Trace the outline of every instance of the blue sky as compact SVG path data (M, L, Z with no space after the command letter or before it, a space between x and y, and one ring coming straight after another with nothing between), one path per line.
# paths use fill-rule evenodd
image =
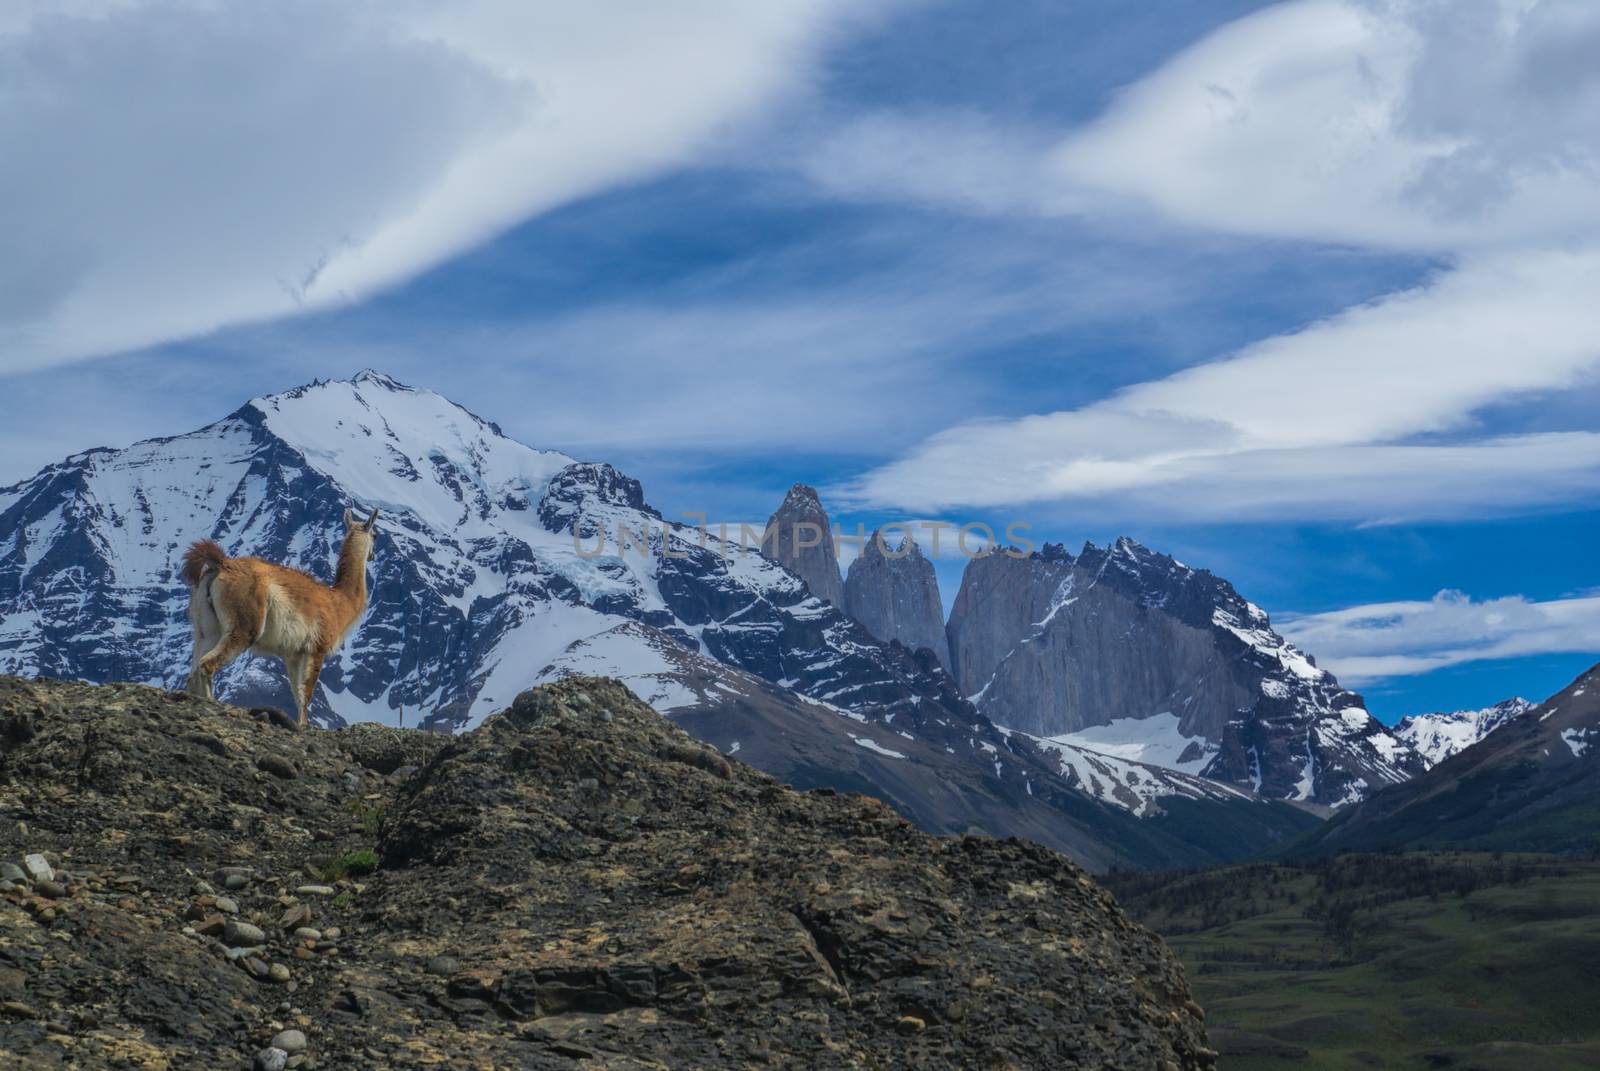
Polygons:
M1600 651L1600 593L1591 561L1600 517L1600 310L1600 84L1590 64L1600 13L1576 0L1379 3L1375 1L1040 3L533 4L239 6L81 0L0 9L0 66L23 91L1 98L0 225L18 251L0 266L0 483L70 452L199 426L254 395L371 366L450 396L529 443L611 461L640 478L658 508L761 521L796 479L818 485L847 525L908 517L1031 523L1033 536L1077 544L1126 534L1229 578L1385 716L1555 692ZM962 562L938 563L948 603Z

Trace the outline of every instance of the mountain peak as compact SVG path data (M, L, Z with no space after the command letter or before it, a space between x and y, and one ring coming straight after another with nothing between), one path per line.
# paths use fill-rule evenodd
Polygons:
M783 502L783 507L814 507L820 510L821 506L819 493L814 487L797 481L788 491Z
M401 382L388 374L373 368L369 367L361 369L349 382L358 385L375 385L392 391L414 392L415 388Z

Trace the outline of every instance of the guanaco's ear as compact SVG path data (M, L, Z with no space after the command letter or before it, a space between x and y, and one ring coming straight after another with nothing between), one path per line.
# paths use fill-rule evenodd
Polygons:
M372 531L379 512L378 508L374 507L364 525L365 530Z
M356 527L357 522L354 514L349 508L345 508L343 515L343 520L347 529Z

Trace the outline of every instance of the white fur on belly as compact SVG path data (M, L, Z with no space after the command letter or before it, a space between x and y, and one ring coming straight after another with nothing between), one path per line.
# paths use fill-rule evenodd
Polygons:
M292 600L275 584L268 589L264 622L259 636L251 648L257 652L283 657L312 651L317 644L318 637L315 623L300 614Z

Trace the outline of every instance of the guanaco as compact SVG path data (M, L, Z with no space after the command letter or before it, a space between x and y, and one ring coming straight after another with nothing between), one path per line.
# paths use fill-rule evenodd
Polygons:
M374 508L364 522L348 508L343 512L346 531L331 588L303 571L252 557L230 558L214 540L197 540L184 555L181 574L190 591L188 614L193 630L193 661L187 684L189 694L213 699L212 681L217 672L247 649L284 660L297 710L298 724L304 728L324 661L359 619L367 603L366 565L372 549L378 509Z

